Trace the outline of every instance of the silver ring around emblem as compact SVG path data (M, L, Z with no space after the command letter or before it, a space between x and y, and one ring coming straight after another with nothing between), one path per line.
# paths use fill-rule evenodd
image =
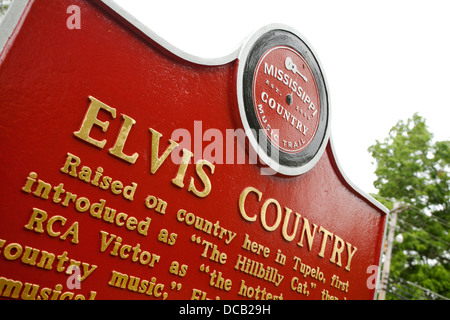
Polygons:
M264 163L277 172L283 175L294 176L306 173L319 161L328 143L330 132L330 119L329 100L326 80L319 62L309 44L294 30L288 26L275 24L267 26L259 30L250 37L242 47L239 56L239 62L237 80L237 93L240 117L245 131L253 148ZM291 54L287 57L279 57L283 50ZM270 57L270 52L276 50L280 51Z

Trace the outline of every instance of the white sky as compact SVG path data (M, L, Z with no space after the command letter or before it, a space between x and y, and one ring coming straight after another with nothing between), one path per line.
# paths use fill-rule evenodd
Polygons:
M275 23L287 24L297 30L312 45L326 75L330 97L332 117L331 121L332 135L338 159L346 174L359 188L368 193L376 191L372 184L375 178L373 160L366 149L377 140L383 140L388 134L390 128L400 119L406 120L416 112L427 119L427 123L436 140L450 140L449 118L450 112L449 92L450 88L450 2L446 0L409 1L397 0L358 1L354 0L294 0L279 0L173 1L115 0L120 5L162 38L187 53L206 58L218 58L233 52L249 34L268 24Z

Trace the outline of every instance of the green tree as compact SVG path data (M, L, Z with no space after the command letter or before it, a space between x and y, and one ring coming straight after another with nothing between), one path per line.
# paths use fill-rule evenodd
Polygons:
M416 114L405 122L400 120L390 131L389 136L382 142L378 141L370 147L369 151L375 160L377 167L375 172L378 177L374 183L379 193L375 197L391 209L394 201L401 204L405 210L399 214L396 229L396 241L393 248L388 287L387 299L435 299L450 298L450 238L449 234L450 224L450 209L449 205L450 191L450 141L443 141L433 142L433 135L428 130L425 119Z
M12 2L12 0L0 0L0 22L2 19Z

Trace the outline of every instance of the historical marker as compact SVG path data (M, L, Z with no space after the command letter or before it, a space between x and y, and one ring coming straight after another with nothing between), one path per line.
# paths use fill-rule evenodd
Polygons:
M291 300L296 299L374 299L376 271L380 261L387 210L348 181L337 163L330 138L330 103L324 73L315 53L302 36L287 26L271 25L261 29L247 39L239 50L225 58L208 60L190 56L171 46L110 1L78 0L49 2L16 0L0 28L1 175L2 179L0 226L0 297L15 299L195 299Z

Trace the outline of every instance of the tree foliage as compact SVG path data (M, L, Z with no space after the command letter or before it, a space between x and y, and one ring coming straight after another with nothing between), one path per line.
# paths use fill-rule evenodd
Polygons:
M406 209L399 214L396 230L396 241L393 248L387 298L392 299L406 298L411 299L427 299L450 298L450 239L449 232L450 209L449 205L450 191L450 141L443 141L433 142L433 135L428 130L425 119L416 114L406 121L400 121L390 130L389 135L383 142L378 141L370 147L369 151L375 160L377 167L375 173L378 177L374 183L379 192L375 197L391 209L393 201L399 202Z
M12 0L0 0L0 22L3 16L7 13L6 12L11 4L12 2Z

